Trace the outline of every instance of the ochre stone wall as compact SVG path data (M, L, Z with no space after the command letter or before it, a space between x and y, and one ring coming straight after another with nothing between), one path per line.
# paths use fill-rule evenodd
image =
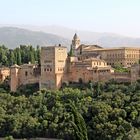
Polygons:
M11 91L15 92L20 85L24 85L28 84L39 83L40 75L40 73L37 73L39 72L34 69L40 69L37 65L31 64L25 64L20 66L16 65L13 65L10 70L10 87Z
M67 48L62 46L52 46L48 47L42 47L41 50L41 73L40 84L40 88L46 88L55 89L60 87L63 81L62 80L67 70L66 66L67 62Z
M34 69L38 66L31 64L23 64L25 65L21 65L19 72L20 77L19 80L19 85L23 85L21 84L25 85L26 84L39 83L39 79L40 75L36 74L35 73Z
M90 80L94 80L93 79L92 71L87 70L87 68L83 67L72 67L71 71L73 71L69 74L69 78L68 81L77 82L79 82L79 79L83 79L81 80L86 83L87 82Z

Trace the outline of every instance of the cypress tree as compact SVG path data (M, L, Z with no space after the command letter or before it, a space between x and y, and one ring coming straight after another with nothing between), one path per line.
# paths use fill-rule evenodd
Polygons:
M30 61L33 65L35 62L34 52L32 51L30 51Z
M10 54L9 59L9 64L10 66L16 63L15 60L15 56L13 50L9 50L9 56Z
M69 51L69 56L74 56L74 54L73 49L71 44L70 53Z
M20 65L21 65L21 55L19 47L17 50L17 64Z
M82 116L78 111L75 106L73 102L72 103L71 100L69 105L72 115L73 113L73 118L71 122L73 128L75 132L76 140L88 140L87 131L86 124L83 117Z
M40 64L40 46L38 44L37 47L36 51L38 64Z

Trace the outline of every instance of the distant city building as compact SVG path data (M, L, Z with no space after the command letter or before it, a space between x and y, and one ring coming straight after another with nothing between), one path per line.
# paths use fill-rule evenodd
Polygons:
M76 54L77 56L77 49L79 48L80 44L80 39L77 35L76 32L72 40L72 45L71 43L72 47L73 50L75 56Z

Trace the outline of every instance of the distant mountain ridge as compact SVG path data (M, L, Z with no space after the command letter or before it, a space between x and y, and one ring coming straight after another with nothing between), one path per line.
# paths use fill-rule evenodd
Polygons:
M21 44L37 46L36 45L44 46L61 44L68 47L69 49L71 42L72 38L75 32L75 30L64 27L58 26L52 25L54 26L43 26L41 27L37 26L33 26L17 25L14 27L2 27L2 25L0 25L0 44L3 44L10 48L14 48L20 45ZM112 33L99 33L97 32L85 31L78 30L76 31L79 37L80 37L81 43L97 45L104 47L140 47L140 38L127 37L125 36Z
M18 47L20 45L31 45L35 46L39 45L41 46L56 45L61 44L65 46L68 46L70 44L70 40L64 38L57 35L52 34L48 33L33 31L32 31L25 29L14 27L1 27L0 30L0 45L4 44L6 47L13 48Z
M24 27L29 29L29 28L33 30L38 30L42 31L49 33L55 33L57 35L67 38L71 40L75 32L77 32L78 36L80 37L81 41L86 42L88 44L94 44L99 45L103 47L120 47L124 46L128 47L132 46L136 47L140 47L140 38L128 37L123 35L119 35L114 33L104 33L88 31L76 30L65 27L53 25L49 26L38 27L34 26L24 26Z

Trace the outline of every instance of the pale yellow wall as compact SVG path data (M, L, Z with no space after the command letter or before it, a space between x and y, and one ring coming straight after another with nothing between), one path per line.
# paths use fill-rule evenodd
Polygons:
M67 48L61 47L55 47L55 73L64 73L66 68L67 53Z
M88 67L106 67L107 65L107 63L103 60L95 58L91 58L82 60L78 61L75 61L75 66L79 66Z
M102 60L98 61L92 61L92 67L97 67L95 66L100 67L106 67L107 65L108 64L104 61L100 61Z
M4 81L6 77L10 76L10 69L8 68L1 68L0 71L0 82L3 82Z
M56 86L58 90L62 85L63 81L63 74L56 74L55 81L56 79Z
M70 63L75 62L79 61L78 60L78 58L73 56L71 57L69 57L69 61Z

